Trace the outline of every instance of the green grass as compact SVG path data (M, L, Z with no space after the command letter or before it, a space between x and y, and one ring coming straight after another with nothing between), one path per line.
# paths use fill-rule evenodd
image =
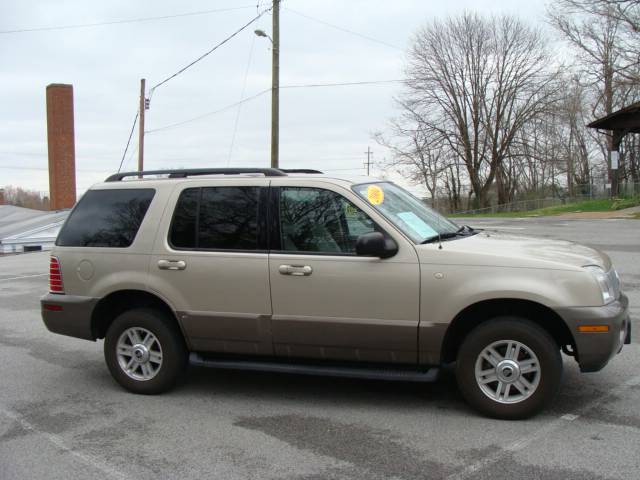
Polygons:
M587 200L579 202L543 208L529 211L489 213L467 214L453 214L448 216L455 218L456 217L518 217L541 216L550 216L568 213L585 212L599 212L619 210L635 206L640 205L640 197L628 197L630 198L610 199L601 199Z

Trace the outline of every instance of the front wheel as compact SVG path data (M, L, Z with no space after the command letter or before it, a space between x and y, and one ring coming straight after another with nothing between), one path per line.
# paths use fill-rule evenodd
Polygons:
M470 332L462 344L458 353L456 372L459 388L468 403L482 413L491 417L505 419L521 419L530 417L537 413L553 400L558 390L562 374L562 360L558 345L548 333L536 324L526 319L514 317L500 317L482 324Z
M152 309L140 308L127 311L118 316L110 326L105 337L104 348L105 360L112 375L117 382L129 391L142 394L156 394L169 390L181 376L187 364L188 354L181 333L165 313Z

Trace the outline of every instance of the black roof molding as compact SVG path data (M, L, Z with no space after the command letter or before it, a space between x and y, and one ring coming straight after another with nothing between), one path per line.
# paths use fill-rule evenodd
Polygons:
M165 175L169 178L186 178L191 176L208 175L230 175L253 174L262 174L266 177L276 177L287 176L287 173L323 173L317 170L297 169L288 169L288 170L272 168L205 168L201 169L186 169L164 170L138 171L117 173L110 176L104 181L109 182L117 182L129 177L142 177L152 175Z
M286 173L309 174L322 174L323 172L313 169L280 169L281 171Z

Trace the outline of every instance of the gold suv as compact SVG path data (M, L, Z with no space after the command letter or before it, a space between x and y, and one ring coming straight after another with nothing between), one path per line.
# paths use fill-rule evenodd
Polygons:
M574 358L585 373L599 370L631 339L627 297L620 292L618 276L606 254L574 243L487 232L454 224L393 183L365 178L336 177L309 170L250 169L242 168L118 173L87 191L70 214L57 239L50 263L50 292L41 299L43 320L50 331L94 341L103 338L106 362L116 382L134 393L155 394L171 388L189 363L213 367L412 381L434 381L441 366L455 362L459 388L468 402L485 415L510 419L531 417L553 399L562 378L562 352Z

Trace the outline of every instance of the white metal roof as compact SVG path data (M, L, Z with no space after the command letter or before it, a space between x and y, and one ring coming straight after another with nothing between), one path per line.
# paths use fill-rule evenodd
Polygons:
M34 210L10 205L0 205L0 243L6 244L13 243L32 243L40 241L50 241L55 239L63 223L69 214L69 210L53 211L55 212Z

